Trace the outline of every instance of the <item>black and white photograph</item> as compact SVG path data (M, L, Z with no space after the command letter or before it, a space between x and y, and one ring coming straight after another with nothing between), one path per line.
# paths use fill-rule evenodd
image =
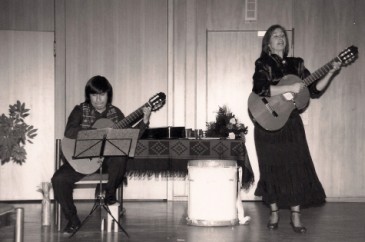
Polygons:
M365 1L358 0L0 0L0 242L243 242L308 242L362 242L365 237L365 17Z

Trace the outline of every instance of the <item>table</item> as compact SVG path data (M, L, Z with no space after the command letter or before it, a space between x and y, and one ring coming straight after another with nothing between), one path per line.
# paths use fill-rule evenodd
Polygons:
M129 160L127 168L128 174L131 176L142 175L152 175L158 173L167 175L184 176L188 173L187 164L189 160L208 160L210 159L215 160L219 159L224 160L236 160L238 166L242 167L242 187L247 190L254 183L254 177L244 140L218 139L161 139L157 140L149 139L140 139L137 144L135 154L133 159Z

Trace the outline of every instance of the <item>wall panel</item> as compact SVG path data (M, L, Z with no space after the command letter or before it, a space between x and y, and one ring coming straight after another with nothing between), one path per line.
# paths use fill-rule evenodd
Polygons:
M187 75L191 70L187 71L187 59L188 54L187 47L188 49L187 36L188 19L187 12L187 1L173 1L173 41L173 75L173 79L171 83L172 85L173 91L172 95L168 96L173 100L169 103L173 106L172 113L172 126L185 126L185 117L187 110L192 107L186 106L186 99L185 101L187 90L186 91L187 79Z
M365 112L363 106L365 99L363 94L365 90L364 79L365 72L363 67L365 56L363 52L364 46L364 31L362 27L365 22L365 19L358 9L365 9L364 1L352 1L330 0L313 1L294 1L295 17L294 21L296 33L295 48L296 55L304 57L307 69L314 71L329 61L345 48L352 45L358 46L360 51L359 57L353 64L342 68L341 72L333 79L325 93L317 100L313 100L307 111L308 121L306 128L309 144L318 173L328 196L348 198L365 196L365 168L363 160L365 153L363 139L365 132L364 122L365 118ZM298 10L305 9L305 11Z
M37 31L54 31L54 0L34 0L30 1L26 0L0 0L0 29L5 30Z
M66 4L66 89L67 96L66 103L66 114L71 111L74 105L83 101L84 86L89 78L95 75L102 75L108 78L114 88L114 98L113 103L121 108L123 112L127 115L145 103L152 96L158 92L167 90L167 1L106 1L76 1L68 0ZM167 119L167 109L165 108L152 116L150 125L166 125Z
M27 144L26 148L27 154L27 159L25 164L21 166L12 162L0 167L0 200L19 200L40 199L41 195L37 190L41 182L49 181L53 172L54 148L54 128L55 124L53 114L55 113L54 106L54 59L53 55L54 25L54 0L36 0L32 1L22 0L0 0L0 7L0 50L1 74L0 81L3 88L0 92L0 113L8 114L8 105L13 104L18 100L26 103L26 107L31 109L31 114L27 119L27 123L32 124L39 130L38 135L34 140L34 144Z
M48 182L53 174L54 166L54 74L53 39L53 33L49 32L17 31L0 31L0 83L2 87L0 91L0 113L9 116L9 105L15 104L18 100L25 103L25 107L30 109L30 114L25 120L26 124L33 125L37 130L37 136L32 140L33 144L27 143L25 147L27 153L27 157L24 164L20 165L10 162L0 166L0 200L24 200L41 199L41 194L37 191L42 182Z

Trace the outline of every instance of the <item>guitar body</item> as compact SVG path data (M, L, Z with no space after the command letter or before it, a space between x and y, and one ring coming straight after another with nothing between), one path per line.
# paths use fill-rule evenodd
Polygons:
M64 156L68 163L72 166L74 170L82 174L91 174L97 171L100 167L100 160L99 158L95 158L87 159L89 158L75 159L73 157L73 152L75 148L76 142L76 140L65 137L64 137L61 142L62 148L62 152ZM93 128L99 129L104 128L111 128L115 125L114 124L111 120L107 119L99 119L94 123Z
M310 96L308 88L303 88L300 92L292 96L292 99L288 99L283 95L278 95L270 97L262 97L252 92L249 97L248 102L248 107L251 118L264 129L270 131L275 131L279 130L284 126L293 110L296 109L301 110L307 107L310 99ZM303 81L300 78L294 75L288 75L283 77L276 86L289 85Z

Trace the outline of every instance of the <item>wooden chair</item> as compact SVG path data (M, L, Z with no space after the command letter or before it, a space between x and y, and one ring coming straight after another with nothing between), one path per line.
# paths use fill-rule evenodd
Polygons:
M100 182L100 177L99 173L94 173L86 176L75 184L75 189L85 188L89 188L93 187L97 188ZM57 230L61 232L62 220L62 213L60 204L55 200L54 201L54 222L56 227L57 225ZM55 166L55 170L59 169L62 163L61 154L61 139L56 139L56 149ZM122 203L122 198L123 200L121 189L119 188L118 187L116 196L120 199L119 201L121 205ZM107 183L108 179L108 174L102 174L102 184ZM96 193L95 191L95 197L97 194Z

